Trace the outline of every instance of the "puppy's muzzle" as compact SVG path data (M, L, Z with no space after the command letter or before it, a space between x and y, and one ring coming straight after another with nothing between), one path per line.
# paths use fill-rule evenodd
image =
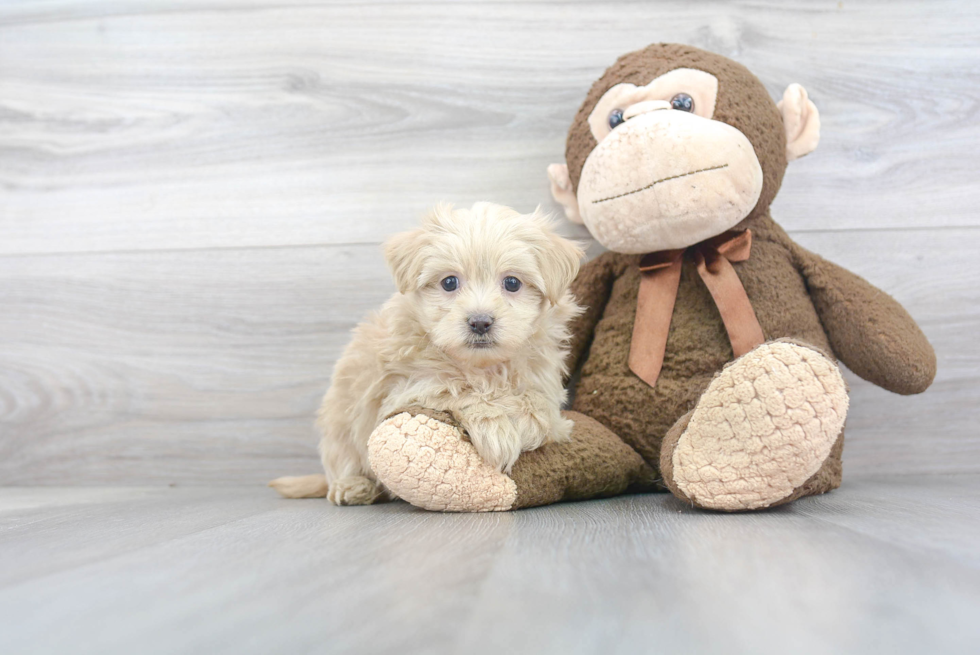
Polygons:
M478 315L473 315L468 318L468 324L472 332L480 336L487 335L490 331L494 321L493 317L487 314L480 314Z

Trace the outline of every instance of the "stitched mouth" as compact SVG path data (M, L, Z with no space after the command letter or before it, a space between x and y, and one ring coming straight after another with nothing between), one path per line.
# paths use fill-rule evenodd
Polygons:
M722 169L728 167L728 163L725 164L701 169L681 174L669 176L652 182L644 187L609 197L592 201L592 205L613 200L623 197L641 192L649 189L660 183L701 173Z

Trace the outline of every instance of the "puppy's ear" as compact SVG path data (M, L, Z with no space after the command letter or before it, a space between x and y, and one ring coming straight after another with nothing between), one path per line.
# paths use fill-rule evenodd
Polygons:
M573 242L558 235L555 231L550 221L536 212L532 219L538 222L542 230L543 242L538 252L538 260L544 285L544 293L547 299L553 304L558 303L564 295L579 272L580 262L584 255L584 250Z
M400 294L406 294L418 289L425 258L423 254L423 249L428 239L425 229L419 229L411 231L395 234L384 243L384 255Z

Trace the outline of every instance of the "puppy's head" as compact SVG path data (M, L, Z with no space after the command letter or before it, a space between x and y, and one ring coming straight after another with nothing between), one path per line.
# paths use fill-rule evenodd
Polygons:
M394 236L385 244L385 254L400 292L412 300L417 320L436 346L455 358L482 362L505 361L526 345L537 331L550 326L542 325L552 306L567 302L568 288L578 271L583 250L556 234L550 221L541 214L522 215L508 208L488 203L477 203L470 209L454 209L448 205L439 205L423 219L421 228Z

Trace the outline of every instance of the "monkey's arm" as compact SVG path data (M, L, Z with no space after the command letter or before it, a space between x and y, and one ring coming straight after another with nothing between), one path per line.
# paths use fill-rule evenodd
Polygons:
M573 373L580 364L582 358L592 339L595 328L603 313L610 296L613 283L616 277L618 268L615 253L607 252L584 264L572 284L571 291L579 305L584 309L583 313L570 322L569 329L571 334L570 351L567 360L568 370Z
M797 264L806 281L810 295L835 353L857 375L887 390L904 395L921 393L930 386L936 374L936 358L934 350L916 323L903 307L890 296L851 272L793 244Z

